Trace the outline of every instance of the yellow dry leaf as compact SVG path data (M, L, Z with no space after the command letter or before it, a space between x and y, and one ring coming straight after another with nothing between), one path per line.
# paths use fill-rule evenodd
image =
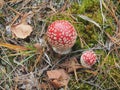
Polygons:
M0 46L6 47L13 50L18 51L24 51L29 49L23 46L14 45L6 43L0 43Z
M13 33L16 37L24 39L25 38L30 35L32 31L32 27L30 25L22 23L19 24L11 27L12 34Z

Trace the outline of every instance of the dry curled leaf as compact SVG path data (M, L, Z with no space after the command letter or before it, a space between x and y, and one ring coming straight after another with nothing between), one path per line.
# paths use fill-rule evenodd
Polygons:
M71 58L70 57L69 61L67 61L59 66L64 67L66 68L68 73L74 72L75 78L77 82L78 80L77 72L76 71L81 68L83 67L80 65L75 57Z
M69 76L65 71L64 69L57 69L59 70L55 70L47 71L48 78L49 78L51 83L54 87L59 88L63 86L67 86L67 85L69 81Z
M5 1L4 0L0 0L0 8L2 8L5 3Z
M76 71L80 69L84 69L84 67L80 65L75 57L71 58L69 60L62 64L60 64L60 68L61 67L66 69L68 73L70 73L74 72L76 80L77 80L77 76ZM87 70L85 69L84 71L88 73L90 73L96 76L98 73L97 71Z
M55 79L56 80L52 80L50 81L54 87L58 88L63 86L61 82L60 84L60 81L59 81Z
M40 90L47 90L48 89L48 85L47 84L42 82L43 83L39 84L39 86Z
M14 45L6 43L0 43L0 46L6 47L13 50L18 51L22 51L27 50L29 49L23 46Z
M64 63L60 65L60 67L65 68L66 68L67 72L70 73L75 71L73 70L77 70L83 68L78 62L76 58L74 57L75 58L70 58L69 60Z
M21 23L21 24L16 25L11 27L12 32L16 37L24 39L25 38L30 35L32 31L32 27L30 25Z
M14 35L19 38L22 38L23 39L30 35L33 30L31 25L27 24L26 19L27 21L27 16L30 14L28 13L29 14L24 14L22 18L20 23L15 25L13 25L11 26L11 30L13 34Z
M61 75L61 72L58 70L50 70L52 71L47 71L47 76L48 74L49 79L59 79Z

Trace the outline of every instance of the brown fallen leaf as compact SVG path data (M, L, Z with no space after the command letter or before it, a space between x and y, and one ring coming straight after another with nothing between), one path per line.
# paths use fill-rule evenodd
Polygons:
M24 51L29 49L23 46L14 45L6 43L0 43L0 46L6 47L13 50L18 51Z
M39 89L42 90L47 90L48 89L48 85L47 84L42 82L43 83L39 84Z
M0 0L0 8L2 8L5 3L5 1L4 0Z
M41 47L40 43L35 43L33 46L37 49L38 53L41 49L42 51L42 45Z
M47 71L48 78L49 78L51 83L55 88L59 88L63 86L67 86L68 83L70 78L68 74L66 73L64 69L57 69L59 70L55 70Z
M21 23L20 24L12 26L11 28L12 32L16 37L24 39L25 38L30 35L32 31L32 27L30 25Z
M78 80L78 78L76 70L80 69L81 68L83 67L80 65L75 57L71 58L70 57L69 61L67 61L59 66L64 67L66 68L68 73L74 72L75 78L77 82Z
M53 79L59 79L62 73L58 70L50 70L52 71L47 71L47 74L50 80Z
M64 63L59 65L61 67L66 69L68 73L71 73L75 71L76 70L83 68L84 67L80 65L75 57L74 58L70 58L69 60Z
M22 38L23 39L30 35L33 30L31 25L30 27L29 23L28 25L26 21L28 14L27 14L23 15L23 16L20 23L18 24L13 25L11 26L11 30L14 36L19 37L17 38Z
M59 80L53 79L55 80L50 80L51 84L56 88L58 88L63 86L60 82Z
M75 57L74 58L70 58L68 62L67 60L65 63L58 65L61 67L66 69L68 73L70 73L74 72L74 73L76 80L78 80L77 77L76 70L83 69L84 69L84 67L80 65ZM88 69L83 70L88 73L90 73L94 75L95 77L98 73L97 69L96 71L93 71Z

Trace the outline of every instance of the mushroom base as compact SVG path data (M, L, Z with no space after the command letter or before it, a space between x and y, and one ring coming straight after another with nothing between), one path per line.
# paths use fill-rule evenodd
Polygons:
M53 49L56 53L63 54L67 54L72 50L70 49L61 49L53 47Z

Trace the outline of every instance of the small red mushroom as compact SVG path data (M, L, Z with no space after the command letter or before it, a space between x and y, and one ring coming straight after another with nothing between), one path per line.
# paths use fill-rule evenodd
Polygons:
M82 52L84 53L81 55L81 59L80 59L82 66L86 67L87 68L91 68L91 66L92 66L96 63L97 57L95 53L91 50L89 51Z
M47 34L49 44L50 44L55 52L61 54L65 54L69 53L71 49L75 43L76 42L77 34L75 29L73 25L69 22L65 20L59 20L55 21L48 27Z

